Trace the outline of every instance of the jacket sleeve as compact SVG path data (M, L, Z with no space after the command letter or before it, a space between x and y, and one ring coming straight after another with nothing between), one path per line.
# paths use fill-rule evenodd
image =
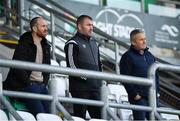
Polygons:
M28 51L26 45L22 44L19 44L16 48L13 56L13 60L27 61L27 59L28 53L27 55ZM19 69L12 69L12 72L15 74L13 74L17 80L18 80L28 86L30 82L29 83L29 78L27 72L27 70Z
M100 59L100 55L99 46L98 47L98 58L99 70L100 71L102 72L102 64Z
M50 52L50 47L51 47L49 43L47 43L42 46L43 50L43 64L46 64L51 65L51 61ZM50 73L48 72L42 72L43 76L43 82L46 86L47 85L49 81Z
M73 68L78 68L78 59L77 61L78 57L78 53L79 49L78 50L78 45L73 43L71 43L67 45L66 52L66 60L68 67Z
M133 67L132 66L131 59L129 58L127 53L123 55L120 61L120 73L124 75L128 75L131 76L132 74L132 69ZM132 84L129 84L125 83L124 85L129 96L130 97L133 99L134 99L134 97L138 94L137 91Z

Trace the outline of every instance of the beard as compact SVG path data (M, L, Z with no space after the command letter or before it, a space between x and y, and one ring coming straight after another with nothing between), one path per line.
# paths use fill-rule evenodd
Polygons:
M37 32L37 36L42 37L40 38L45 38L47 35L48 34L47 31L42 31L44 32Z

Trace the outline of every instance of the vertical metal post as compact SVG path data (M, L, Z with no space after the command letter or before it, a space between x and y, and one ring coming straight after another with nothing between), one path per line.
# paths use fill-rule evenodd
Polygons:
M54 32L55 28L54 19L54 15L51 11L50 15L51 19L51 33L52 47L52 51L53 59L55 60L56 59L55 56L55 45Z
M145 0L141 0L141 12L144 13L145 13Z
M99 6L103 6L103 0L99 0Z
M3 85L2 82L3 84L2 78L2 74L0 72L0 96L2 93L3 88L2 85Z
M50 88L49 89L50 93L53 97L53 99L51 103L51 112L52 114L56 114L57 113L56 108L56 102L58 101L57 88L56 90L57 85L56 87L57 83L57 80L56 82L55 77L54 75L51 75L50 84Z
M9 12L5 14L7 14L7 17L8 21L7 21L10 28L12 27L12 20L11 19L12 15L11 11L8 11ZM11 4L11 0L7 0L7 5L8 9L11 10Z
M101 118L103 119L107 119L107 107L109 106L108 102L109 104L108 99L108 93L109 95L108 89L106 85L106 83L104 80L101 88L101 100L105 103L103 107L102 106Z
M20 17L24 16L24 0L19 0L19 8L20 6L19 11L19 16L20 14L19 18L20 32L20 34L23 34L24 31L23 26L25 25L23 19Z
M154 85L154 84L150 87L149 92L149 104L152 108L152 110L150 114L150 120L154 121L155 119L156 105L156 93L155 95L156 92L153 85ZM154 97L155 97L155 98L154 99Z
M152 80L153 83L152 84L150 88L149 89L149 104L152 108L152 110L150 114L150 120L154 121L155 119L155 112L157 111L157 107L155 106L157 106L156 97L156 72L157 68L158 68L156 64L153 64L151 67L151 68L148 73L148 78Z
M119 61L119 47L117 43L115 41L114 45L115 43L115 53L116 67L116 74L120 74Z

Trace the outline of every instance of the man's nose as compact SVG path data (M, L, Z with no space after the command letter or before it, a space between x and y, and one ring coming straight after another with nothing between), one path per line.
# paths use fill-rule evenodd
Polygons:
M47 26L46 28L45 26L45 30L48 30Z
M90 29L93 30L93 26L91 26Z

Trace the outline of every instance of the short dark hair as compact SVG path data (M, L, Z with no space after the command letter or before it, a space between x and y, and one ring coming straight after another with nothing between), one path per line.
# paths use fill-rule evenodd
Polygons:
M87 18L91 20L93 20L90 16L86 15L80 15L77 19L76 23L77 27L79 23L82 23L85 18Z
M141 29L135 29L131 31L130 36L130 41L132 42L135 35L140 33L144 33L145 32Z
M31 31L33 27L37 25L37 22L39 18L42 18L40 17L35 17L30 21L30 25Z

